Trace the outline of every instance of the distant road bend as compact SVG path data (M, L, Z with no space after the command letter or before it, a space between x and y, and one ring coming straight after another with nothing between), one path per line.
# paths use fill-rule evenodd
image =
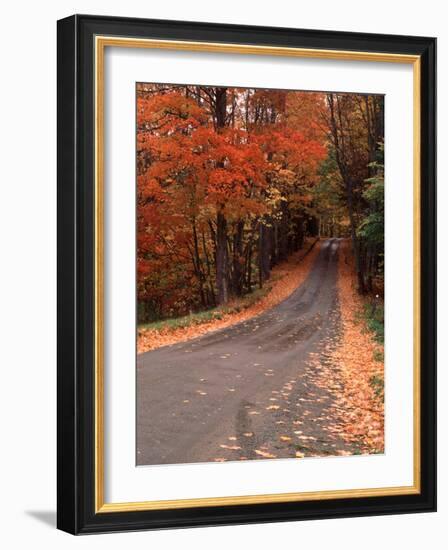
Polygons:
M333 398L327 390L315 384L310 374L310 354L320 354L323 347L337 341L340 330L340 317L337 284L339 239L329 239L324 242L307 279L285 300L273 308L248 320L185 342L167 346L138 355L137 365L137 465L207 462L222 460L258 459L266 457L294 457L298 448L307 456L324 456L349 449L348 444L326 430L326 426L331 420L331 405ZM293 437L287 439L292 430L297 428L310 439L299 448Z

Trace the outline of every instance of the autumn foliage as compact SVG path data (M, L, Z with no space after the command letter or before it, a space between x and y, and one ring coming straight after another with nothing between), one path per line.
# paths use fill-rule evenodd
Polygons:
M244 412L249 428L223 435L213 460L221 461L234 459L320 456L383 453L384 445L384 97L375 95L138 83L136 98L137 235L138 351L141 355L141 373L153 361L143 353L182 342L235 324L235 332L253 323L258 331L258 316L268 310L266 325L254 352L263 357L265 341L276 340L275 352L267 369L262 359L254 363L249 339L250 366L230 349L218 355L233 372L257 369L256 377L273 377L264 397L245 403ZM201 353L201 345L210 345L205 338L191 343L191 350L176 345L178 373L197 364L184 358L184 353ZM207 400L206 377L198 378L202 385L179 403L198 408L196 399ZM275 373L277 354L286 350L286 366L298 366L283 380ZM230 387L220 388L222 401L244 384L239 373ZM297 299L288 322L278 312L289 297ZM206 352L199 367L207 368L212 352ZM323 288L326 302L313 309ZM248 333L243 333L239 343L245 349ZM336 238L322 246L319 238ZM275 320L286 328L275 329ZM178 386L176 396L184 389Z
M374 339L360 316L366 301L356 291L356 281L353 256L347 241L341 245L339 260L339 293L341 305L342 336L337 346L331 348L330 354L332 369L321 365L320 373L322 386L330 388L336 401L333 405L334 418L328 430L336 432L349 444L356 444L359 452L363 454L383 453L385 448L384 433L384 364L382 358L384 354L384 345Z
M137 101L138 241L138 295L140 320L149 320L178 315L228 302L231 297L248 293L268 279L273 266L301 247L306 233L317 233L316 222L309 209L312 201L311 191L318 178L318 169L327 152L324 136L319 129L317 117L305 116L297 106L301 96L316 107L322 99L318 94L304 94L241 89L153 85L138 85Z

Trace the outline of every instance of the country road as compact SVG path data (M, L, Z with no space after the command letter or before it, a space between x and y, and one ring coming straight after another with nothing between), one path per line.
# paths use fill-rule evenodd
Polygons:
M307 456L323 456L356 451L355 447L346 443L331 430L333 394L319 383L310 358L318 357L322 363L328 360L326 353L337 342L340 331L340 318L337 283L339 239L325 240L306 281L285 300L273 308L251 319L186 342L164 347L139 355L137 363L137 465L206 462L210 461L294 457L297 452Z

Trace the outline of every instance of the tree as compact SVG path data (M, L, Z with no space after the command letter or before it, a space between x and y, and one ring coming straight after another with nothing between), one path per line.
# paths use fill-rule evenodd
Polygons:
M373 217L380 205L368 192L379 173L379 166L374 165L378 151L372 144L381 134L381 102L375 98L344 94L328 94L303 92L157 84L137 84L137 261L139 317L143 321L179 315L224 304L236 297L252 292L256 284L262 286L269 277L272 267L303 246L304 237L322 232L344 233L349 226L356 248L364 287L368 287L367 265L378 265L379 244L373 245L370 238ZM373 262L366 249L377 258Z
M375 159L380 149L383 130L383 96L362 96L355 94L349 94L329 93L327 97L327 107L323 116L328 128L328 134L339 171L345 194L358 283L358 288L361 293L371 290L371 280L372 258L376 258L378 254L359 231L360 226L370 207L364 192L368 179L372 174Z

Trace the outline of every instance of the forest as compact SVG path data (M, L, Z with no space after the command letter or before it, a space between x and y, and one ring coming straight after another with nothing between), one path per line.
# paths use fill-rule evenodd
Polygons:
M138 322L145 323L180 316L221 306L263 287L270 278L272 269L302 248L308 237L345 237L350 239L358 293L382 295L384 272L384 96L358 94L140 83L137 87L137 270Z

